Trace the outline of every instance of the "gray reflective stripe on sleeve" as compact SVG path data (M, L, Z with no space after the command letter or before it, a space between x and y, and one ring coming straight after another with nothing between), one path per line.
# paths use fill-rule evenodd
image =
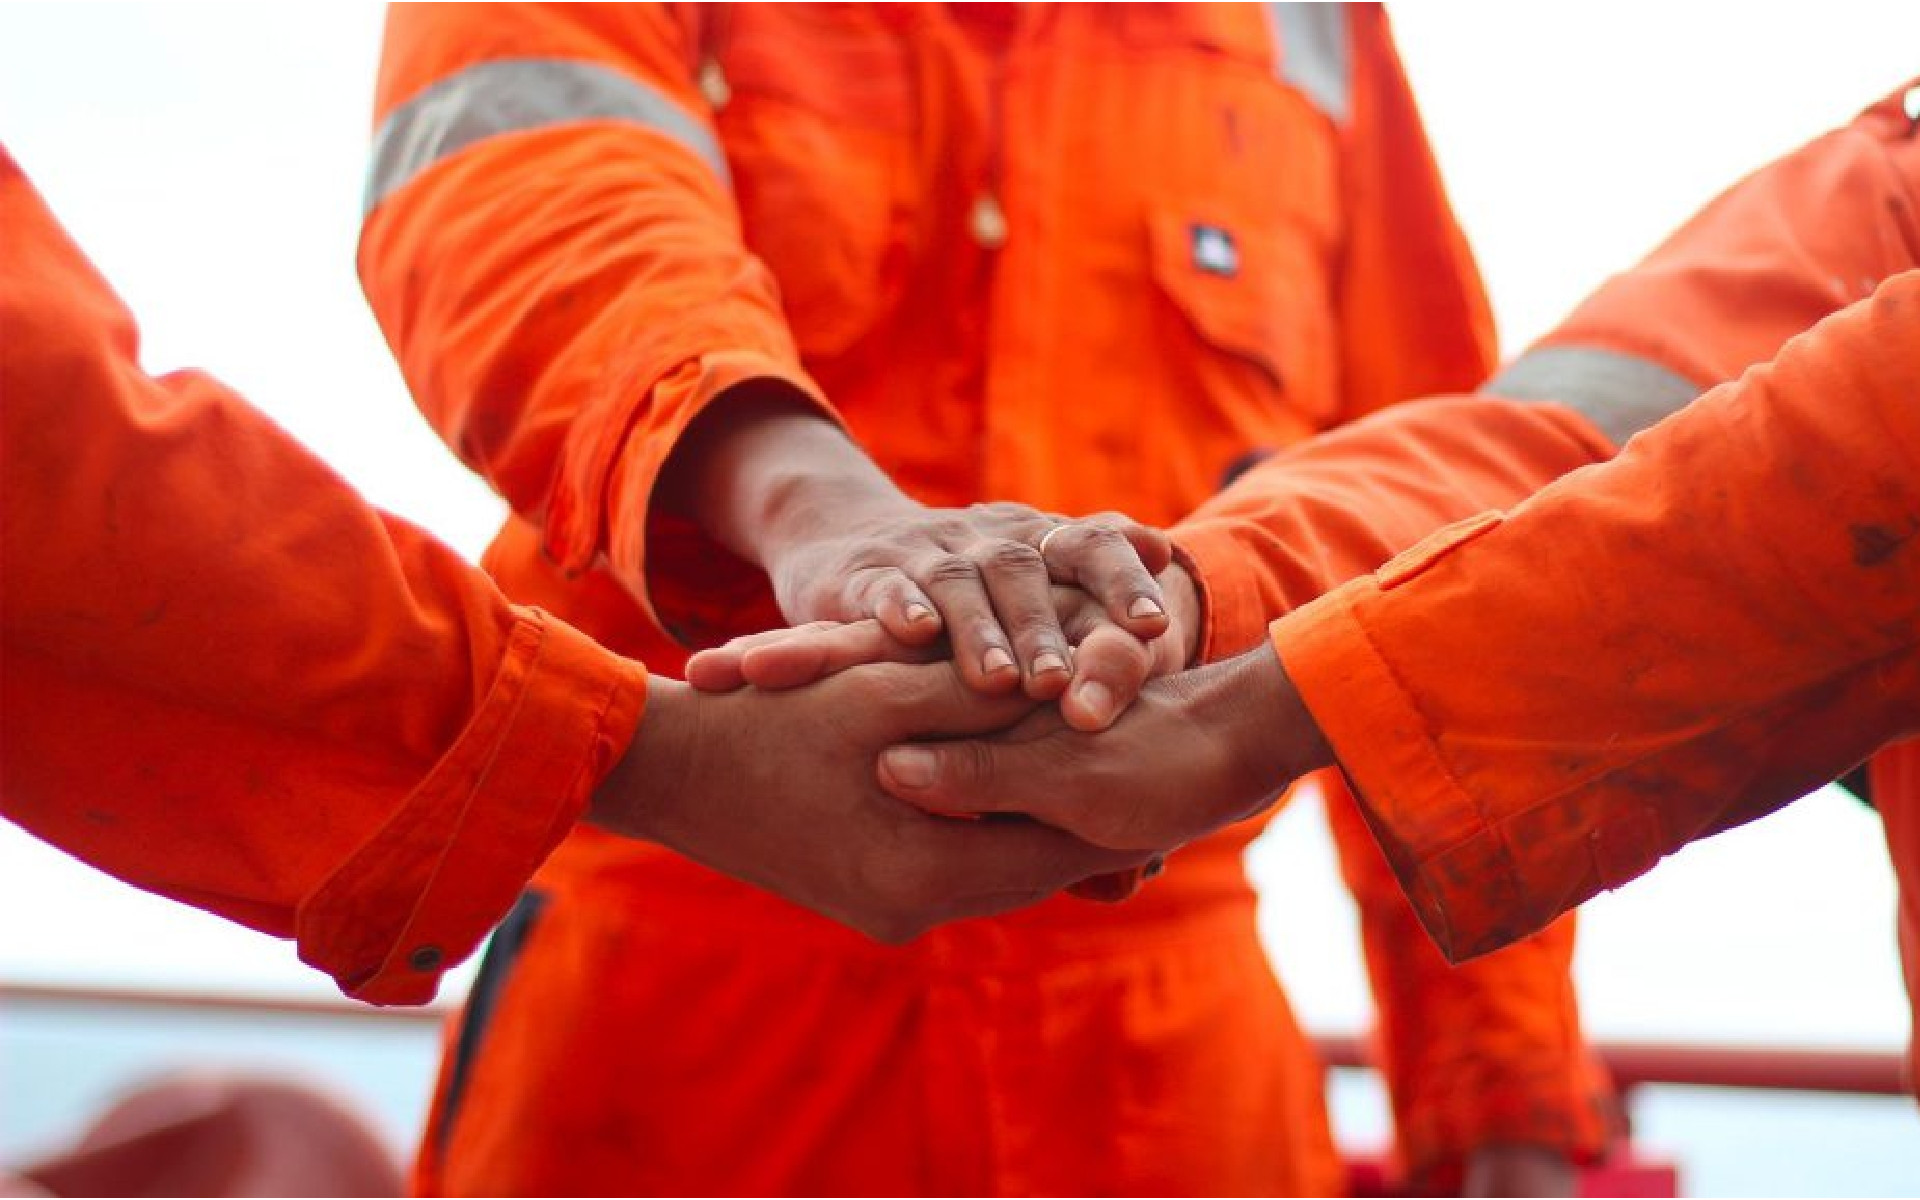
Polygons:
M442 79L392 112L376 133L363 203L363 215L432 165L487 137L582 121L611 119L655 130L697 154L724 182L729 181L725 158L712 131L681 104L642 81L600 65L568 59L524 58L482 62Z
M1351 51L1346 6L1340 3L1269 3L1264 5L1275 46L1277 72L1282 81L1304 93L1336 124L1344 124L1350 113L1351 73Z
M1558 402L1588 416L1618 447L1636 434L1675 413L1701 394L1705 388L1650 360L1615 351L1573 346L1554 346L1528 351L1479 388L1484 393L1515 400Z

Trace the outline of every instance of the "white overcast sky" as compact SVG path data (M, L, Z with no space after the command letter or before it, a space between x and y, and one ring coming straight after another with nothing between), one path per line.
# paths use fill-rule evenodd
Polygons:
M101 5L0 3L0 133L144 322L149 367L205 366L239 387L374 498L477 555L500 510L433 437L411 408L358 292L352 262L380 12L367 4ZM1481 257L1510 350L1544 329L1609 271L1627 263L1726 182L1850 115L1916 70L1920 4L1405 4L1396 13L1400 41L1458 205ZM1906 1008L1894 962L1891 879L1873 818L1829 793L1775 820L1689 851L1637 886L1590 907L1580 965L1590 1023L1600 1034L1899 1046L1906 1035ZM283 947L105 881L5 826L0 843L0 977L329 993ZM1286 815L1254 858L1268 889L1267 927L1304 1019L1320 1029L1351 1027L1361 1019L1358 962L1316 819L1307 812Z

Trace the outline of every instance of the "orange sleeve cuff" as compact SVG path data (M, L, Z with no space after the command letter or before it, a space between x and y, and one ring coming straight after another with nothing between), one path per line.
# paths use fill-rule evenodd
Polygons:
M1515 864L1473 799L1451 775L1416 698L1405 689L1369 637L1358 611L1363 602L1418 572L1447 551L1499 524L1491 515L1453 527L1393 561L1376 576L1356 579L1271 625L1271 643L1353 787L1357 804L1420 920L1447 958L1454 962L1491 947L1486 924L1504 910L1519 911L1524 896Z
M1444 532L1390 562L1378 576L1356 579L1271 625L1272 644L1351 782L1357 807L1423 927L1453 967L1404 955L1391 965L1398 988L1420 993L1426 1028L1398 1045L1399 1053L1431 1061L1400 1064L1395 1108L1401 1157L1418 1187L1457 1192L1467 1156L1480 1146L1502 1142L1552 1147L1579 1161L1593 1161L1605 1150L1611 1087L1584 1045L1569 967L1573 934L1572 917L1479 961L1460 964L1462 944L1490 950L1481 921L1517 899L1520 885L1515 867L1474 802L1447 770L1420 707L1376 649L1358 611L1367 602L1500 522L1492 513Z
M301 959L333 976L348 995L375 1004L417 1004L432 1000L443 972L469 955L508 910L530 877L580 817L593 791L624 751L641 719L648 678L642 665L615 656L575 630L536 609L520 609L494 680L461 736L383 828L301 904L295 922Z
M772 383L837 427L844 424L818 387L803 372L758 351L720 351L686 361L660 379L652 389L653 416L645 436L629 436L611 467L604 508L608 514L608 553L615 571L659 630L688 648L717 644L735 635L783 625L765 574L706 535L690 520L656 511L652 500L662 471L690 424L710 407L743 384Z
M1252 551L1238 540L1233 519L1189 521L1174 530L1176 560L1188 571L1202 599L1203 621L1200 642L1200 662L1207 663L1233 657L1260 644L1275 613L1284 612L1292 606L1284 595L1267 596L1261 585L1266 573L1249 568Z

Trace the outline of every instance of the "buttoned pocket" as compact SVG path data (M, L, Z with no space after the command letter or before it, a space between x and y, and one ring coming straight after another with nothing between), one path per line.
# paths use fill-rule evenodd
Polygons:
M1324 298L1309 289L1321 272L1305 259L1307 250L1283 230L1198 206L1162 206L1149 216L1150 268L1155 284L1194 335L1195 373L1211 401L1230 410L1245 405L1264 411L1286 410L1309 426L1318 427L1334 408L1331 320Z

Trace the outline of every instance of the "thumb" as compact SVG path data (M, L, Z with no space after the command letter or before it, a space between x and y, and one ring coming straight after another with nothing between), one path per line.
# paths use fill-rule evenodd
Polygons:
M1059 757L1045 740L1021 742L969 740L895 745L883 750L876 765L880 785L896 798L941 815L1025 814L1051 825L1072 828L1062 819L1061 788L1055 785Z

